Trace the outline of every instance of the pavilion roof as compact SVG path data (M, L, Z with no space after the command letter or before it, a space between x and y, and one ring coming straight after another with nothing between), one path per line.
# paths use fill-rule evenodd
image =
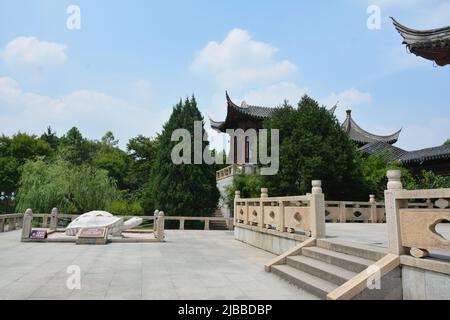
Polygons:
M400 159L403 163L407 163L420 162L441 159L450 159L450 144L441 146L430 148L423 149L409 152L402 156Z
M381 141L377 141L377 142L368 143L359 149L361 151L365 154L370 155L379 154L385 156L389 161L398 160L403 156L409 152L385 142Z
M402 130L401 129L395 133L390 135L385 136L377 135L370 133L361 128L353 119L351 115L351 110L347 110L347 117L342 126L344 130L348 133L349 137L355 142L359 144L365 144L377 142L384 142L389 144L393 144L397 142L400 134Z
M450 63L450 26L442 28L426 30L417 30L409 28L401 24L393 18L391 17L394 25L397 30L404 39L403 44L405 44L409 50L411 52L418 56L434 61L440 66L444 66Z
M259 122L269 117L272 112L278 108L250 105L245 102L242 102L241 106L234 103L226 91L227 109L227 116L226 120L221 122L215 121L210 118L210 122L211 128L217 131L221 132L225 132L226 129L233 127L232 123L238 119L236 118L250 119L254 121ZM330 113L334 113L337 107L337 105L330 109Z

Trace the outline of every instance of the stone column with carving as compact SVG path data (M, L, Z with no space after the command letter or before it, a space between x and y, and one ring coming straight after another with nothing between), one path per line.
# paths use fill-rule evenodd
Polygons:
M388 183L387 186L387 190L385 190L385 202L386 218L388 237L388 252L393 254L400 255L404 253L404 249L401 244L401 239L400 220L399 209L405 206L408 202L396 200L396 192L402 190L403 188L401 180L401 170L392 170L387 172Z
M261 197L260 206L260 213L258 216L258 226L261 230L265 227L264 224L264 205L263 200L267 199L269 195L268 194L268 188L261 188L261 194L260 199Z
M25 212L23 219L23 224L21 238L22 240L29 239L31 232L32 228L33 214L32 209L27 209Z
M164 227L165 229L164 216L165 216L163 211L159 211L158 215L157 224L157 229L156 233L157 239L161 242L165 241L164 240Z
M369 199L370 207L370 219L371 223L376 223L378 222L377 213L377 206L376 202L375 195L370 195L370 201Z
M314 238L322 238L326 236L325 217L325 201L321 186L322 184L320 180L312 180L312 193L310 194L311 224L311 236Z
M51 212L50 223L50 230L55 230L57 229L58 215L59 213L57 208L53 208Z

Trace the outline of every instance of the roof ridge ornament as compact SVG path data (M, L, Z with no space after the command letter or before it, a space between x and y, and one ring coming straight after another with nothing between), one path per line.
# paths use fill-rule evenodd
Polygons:
M245 100L244 99L241 103L241 108L246 108L244 109L248 108L248 106Z

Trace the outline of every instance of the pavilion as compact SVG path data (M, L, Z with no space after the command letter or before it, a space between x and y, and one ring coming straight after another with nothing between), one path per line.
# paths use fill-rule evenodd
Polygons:
M390 135L378 135L370 132L359 126L352 116L351 110L347 110L347 116L341 127L364 155L370 155L382 153L389 157L389 161L400 161L404 166L408 168L415 174L419 174L424 170L428 170L443 175L450 175L450 145L445 145L413 151L407 151L393 145L398 142L402 129ZM233 102L227 91L226 95L227 107L227 114L225 120L220 122L210 119L211 128L218 132L225 133L229 130L233 130L242 129L244 132L250 129L258 130L262 128L264 119L268 118L276 108L250 105L243 101L240 106ZM237 144L237 138L235 135L231 146L234 150L234 158L233 163L243 165L247 168L253 166L250 162L250 154L251 150L250 141L246 135L244 145ZM245 157L238 159L237 148L243 148L242 153ZM333 114L338 106L335 106L329 110ZM248 173L254 171L245 169Z

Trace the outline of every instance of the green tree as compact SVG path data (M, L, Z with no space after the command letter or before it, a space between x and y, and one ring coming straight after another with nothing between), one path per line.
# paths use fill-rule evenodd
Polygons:
M416 189L431 189L450 188L450 177L448 176L437 175L431 171L422 171L421 175L411 178L406 182L406 188L411 190Z
M74 213L79 214L93 210L104 210L108 204L117 199L119 195L114 181L110 178L105 170L97 169L89 165L74 166L69 163L59 159L50 163L45 162L42 158L34 161L28 161L24 166L22 175L20 181L20 187L18 193L18 201L16 209L19 212L24 212L27 208L31 208L36 212L49 212L53 207L57 207L64 213Z
M406 184L412 179L410 172L402 166L401 162L397 161L392 161L388 151L377 154L371 155L367 157L361 157L361 161L362 175L369 194L374 194L378 200L384 200L384 192L386 189L388 180L386 174L388 170L401 170L403 183Z
M59 138L56 134L56 131L55 133L49 125L47 128L47 131L42 134L40 138L42 140L48 143L48 144L53 150L57 150L59 143Z
M109 176L115 180L117 184L119 189L126 189L125 180L128 172L128 168L129 162L128 155L123 151L117 147L118 142L114 137L113 133L109 131L102 137L101 142L97 143L94 148L95 150L92 161L93 166L107 171Z
M216 186L215 171L215 166L204 164L183 164L177 165L172 162L171 155L173 147L179 143L170 140L174 130L183 128L188 130L193 138L194 134L194 121L203 121L203 117L197 107L196 99L193 97L190 99L186 99L184 103L180 101L174 108L169 120L164 125L163 130L159 138L158 148L156 152L156 159L153 167L145 203L146 212L151 212L156 208L162 210L169 215L202 216L210 216L216 209L220 194ZM202 141L203 148L208 147L208 142ZM192 150L194 150L194 139L191 138ZM202 128L204 134L204 127Z
M127 180L127 184L131 190L136 190L140 194L147 186L149 182L151 170L155 161L156 153L158 143L157 139L153 139L140 135L129 140L127 147L128 154L131 159L130 162L129 172L126 178Z
M36 157L43 156L49 156L52 154L52 150L48 143L40 139L36 136L19 132L11 137L11 138L4 135L0 136L0 190L8 193L17 191L22 168L26 161L35 159Z
M450 145L450 139L449 139L443 144L446 145Z
M96 145L93 141L89 141L83 137L81 133L77 127L73 127L60 139L60 143L58 153L62 158L70 163L75 165L79 165L91 162L94 155L96 151Z
M286 103L273 113L264 123L264 127L268 129L280 129L280 166L278 174L264 177L265 184L269 189L271 195L280 196L304 194L311 191L311 180L322 180L324 193L329 200L354 199L367 199L367 194L361 176L361 171L356 148L348 136L342 129L337 119L324 107L320 107L317 102L305 95L298 104L296 109Z

